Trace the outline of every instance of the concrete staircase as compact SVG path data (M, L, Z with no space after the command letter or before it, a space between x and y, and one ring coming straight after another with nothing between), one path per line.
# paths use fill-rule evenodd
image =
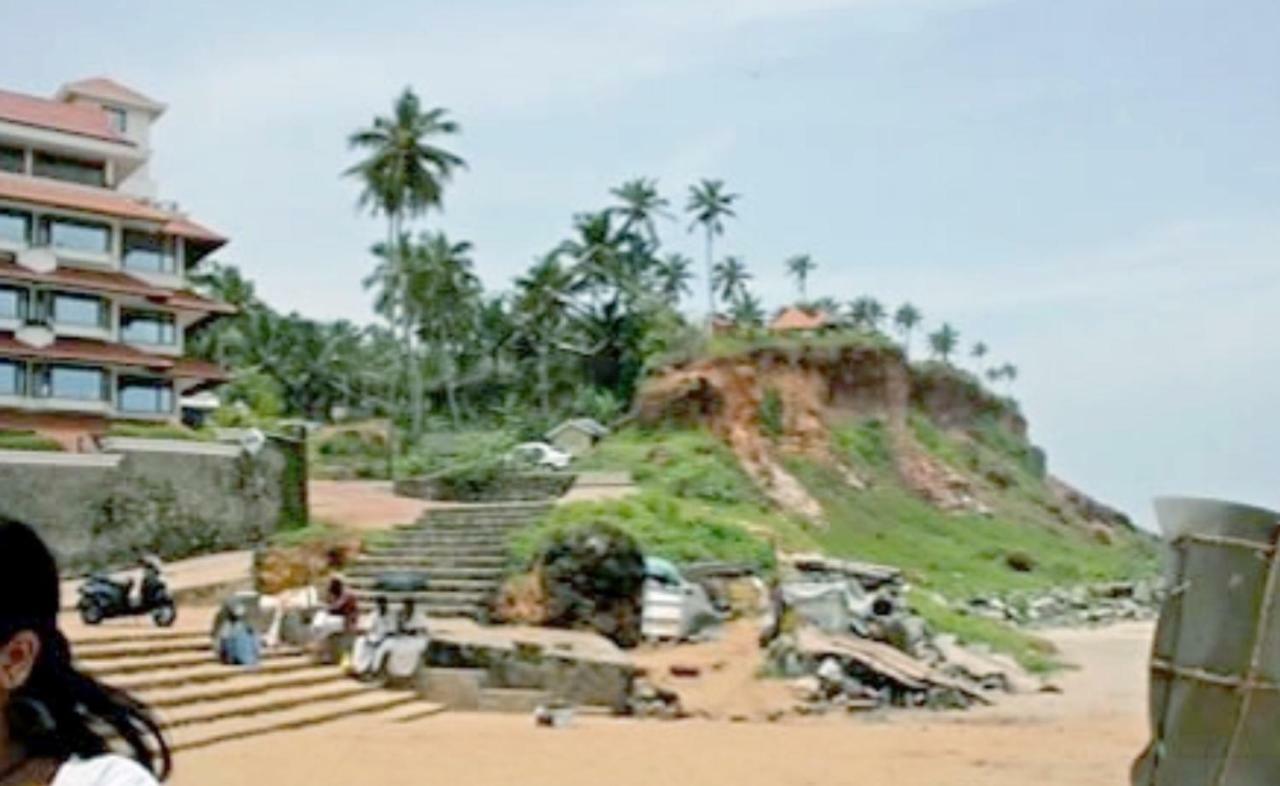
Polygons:
M393 604L411 597L424 613L433 616L462 616L482 620L486 617L490 601L500 584L506 559L508 539L512 533L535 522L551 510L550 502L509 502L430 509L417 523L396 530L367 547L347 571L349 583L364 607L368 607L378 595L385 595ZM426 578L426 590L417 592L379 592L375 588L379 576L388 572L419 572Z
M288 651L268 654L257 669L221 666L212 655L207 631L123 628L117 633L101 629L72 644L78 663L87 672L138 697L156 711L176 752L249 737L305 727L363 714L397 723L412 720L442 711L442 706L421 701L413 691L392 691L357 682L333 666L318 666L301 653Z

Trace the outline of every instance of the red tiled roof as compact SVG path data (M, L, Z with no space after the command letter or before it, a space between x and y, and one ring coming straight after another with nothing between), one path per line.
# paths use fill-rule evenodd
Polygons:
M69 103L0 90L0 119L19 124L51 129L125 145L133 145L113 129L107 114L97 107Z
M776 331L807 330L819 329L830 325L829 320L825 313L818 311L811 313L794 306L784 308L770 324L769 329Z
M35 347L17 340L12 333L0 333L0 354L15 357L51 360L76 361L117 365L139 366L159 370L171 369L175 364L175 359L142 352L127 345L73 338L58 338L50 345L43 347Z
M106 77L92 77L65 84L59 92L60 96L69 92L74 92L91 96L154 109L163 109L164 105L134 90Z
M117 271L101 271L61 267L49 273L33 271L9 261L0 260L0 279L4 279L61 286L103 293L136 295L173 308L217 314L234 314L237 310L231 305L207 298L190 291L168 289L154 286L125 273Z
M114 217L154 222L161 225L160 232L221 246L227 239L181 215L164 211L119 192L72 185L31 177L0 173L0 198L83 211Z

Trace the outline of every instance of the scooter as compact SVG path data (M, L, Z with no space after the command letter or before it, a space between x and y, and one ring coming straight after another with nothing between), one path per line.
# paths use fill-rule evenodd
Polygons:
M156 626L163 628L171 627L177 619L176 605L163 578L161 562L156 558L148 555L141 562L143 575L138 597L133 598L133 580L118 581L100 573L92 574L81 587L78 607L82 620L89 625L96 625L109 618L128 616L150 615Z

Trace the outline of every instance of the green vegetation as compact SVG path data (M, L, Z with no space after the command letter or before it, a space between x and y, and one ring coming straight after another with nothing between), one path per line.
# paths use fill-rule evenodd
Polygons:
M0 430L0 450L7 450L41 452L60 452L64 450L61 444L53 439L32 431L12 430Z
M911 607L935 629L951 633L964 643L984 644L996 651L1011 655L1025 668L1034 673L1045 674L1062 668L1063 664L1055 658L1056 650L1050 642L997 621L961 613L924 592L912 591L908 597Z
M785 424L784 404L781 395L777 389L771 387L766 390L762 398L759 409L759 419L763 432L772 438L780 437L783 433Z
M513 558L525 565L549 543L566 537L567 533L586 527L604 524L626 533L636 540L646 554L663 557L682 564L704 561L725 561L749 564L763 571L772 570L774 563L773 548L764 538L751 534L730 516L718 515L704 508L682 504L680 500L655 492L646 492L632 498L557 507L540 525L519 533L512 545Z
M106 435L110 437L191 441L210 441L214 438L211 433L192 429L187 427L162 423L140 423L119 422L111 424Z

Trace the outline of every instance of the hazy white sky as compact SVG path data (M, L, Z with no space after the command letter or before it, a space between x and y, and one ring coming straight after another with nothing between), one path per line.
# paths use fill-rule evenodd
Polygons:
M343 141L407 84L456 115L465 130L454 146L471 164L447 195L447 212L431 221L476 244L480 273L496 289L564 235L573 212L602 205L609 187L637 175L654 176L677 204L692 179L719 176L745 196L722 249L743 256L773 306L794 295L781 260L806 251L820 263L810 290L847 300L864 293L918 303L932 323L945 319L1023 370L1016 390L1056 473L1147 520L1150 496L1166 491L1216 495L1279 506L1280 375L1271 341L1280 335L1280 97L1280 4L1267 0L652 0L648 2L195 2L42 0L6 10L2 86L47 95L68 79L105 73L171 104L154 138L161 191L234 239L221 258L245 268L272 304L319 317L370 318L369 298L359 287L379 225L354 211L356 187L337 176L351 160ZM697 254L681 223L666 228L671 244Z

